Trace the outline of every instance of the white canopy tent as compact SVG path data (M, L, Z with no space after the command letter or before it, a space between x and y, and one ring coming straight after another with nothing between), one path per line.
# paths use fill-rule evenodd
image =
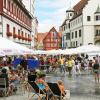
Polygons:
M35 54L46 54L46 51L40 50L36 50L32 53Z
M77 52L76 48L71 48L73 49L67 49L63 50L63 54L69 55L73 54L77 54Z
M46 51L46 54L49 55L56 55L56 50L54 49L52 50L50 50Z
M5 56L5 51L4 53L1 49L0 51L0 57Z
M31 52L33 51L25 47L20 45L20 44L15 43L5 38L0 37L0 50L3 50L4 51L6 55L18 55L29 54L33 53Z
M91 45L86 45L76 48L69 49L61 50L62 49L56 50L51 50L47 51L47 54L50 55L58 55L62 54L67 55L77 54L84 53L100 53L100 47L99 46Z
M92 45L86 45L76 48L77 53L100 53L100 46Z

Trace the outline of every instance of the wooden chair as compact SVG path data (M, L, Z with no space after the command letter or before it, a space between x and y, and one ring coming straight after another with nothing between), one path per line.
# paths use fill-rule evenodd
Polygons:
M6 79L4 78L0 78L0 95L2 96L6 96L7 92Z
M70 91L69 90L65 90L65 92L68 92L68 94L66 93L66 95L64 96L62 95L61 91L57 83L47 83L49 87L53 93L57 98L59 98L60 100L66 100L67 99L67 100L70 98L70 95L69 95L70 94ZM68 95L68 98L67 95ZM66 97L65 96L66 96Z
M40 89L36 83L37 82L30 82L29 84L31 88L31 91L34 91L33 94L29 100L31 100L33 96L34 97L36 94L39 98L37 99L42 100L43 97L46 97L46 93L42 90Z

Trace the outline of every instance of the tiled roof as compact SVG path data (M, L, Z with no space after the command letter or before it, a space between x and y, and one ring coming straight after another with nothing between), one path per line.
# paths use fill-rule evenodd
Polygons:
M77 17L82 14L82 11L85 6L88 2L90 0L82 0L80 1L73 7L74 11L74 15L72 19L71 20L75 19Z
M38 33L37 36L37 40L38 42L42 42L45 37L48 33Z
M61 26L67 25L66 24L67 19L65 19Z
M78 13L82 11L82 10L88 2L90 0L82 0L80 1L73 7L74 11Z

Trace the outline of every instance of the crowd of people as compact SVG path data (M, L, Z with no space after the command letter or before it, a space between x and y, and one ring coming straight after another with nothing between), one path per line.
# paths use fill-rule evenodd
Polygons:
M98 70L99 73L99 68L98 66L97 68L97 63L99 67L100 66L100 56L96 55L96 56L92 58L94 59L89 59L89 56L88 55L84 56L84 55L79 56L81 55L69 56L61 55L59 56L50 56L46 57L48 56L43 56L39 58L40 64L41 69L45 69L44 68L48 71L47 72L53 71L55 72L57 68L61 69L59 71L62 73L66 73L64 72L68 71L70 76L74 74L74 75L77 74L75 75L79 74L77 75L81 74L81 71L86 71L93 70L95 74L95 70ZM96 67L93 66L95 65Z
M23 56L24 57L20 56L19 57L22 58L22 61L18 64L16 69L13 68L13 64L12 62L18 57L12 56L14 57L4 57L0 58L0 70L1 68L0 74L0 78L6 78L7 95L12 95L14 91L18 90L17 89L16 85L17 86L23 78L24 76L24 80L32 81L36 81L39 87L47 93L48 97L51 97L51 92L49 90L48 86L45 81L45 75L51 72L55 72L54 73L58 71L61 73L65 73L64 74L68 72L68 74L71 78L73 74L74 75L81 75L82 71L87 71L87 73L90 69L94 74L94 78L96 83L99 83L100 71L100 56L96 55L93 59L89 59L89 56L87 55L82 55L84 54L80 55L71 55L73 56L63 55L51 56L43 55ZM38 60L40 64L39 65L37 69L34 69L28 70L27 59L29 59ZM65 95L65 89L62 81L60 80L59 79L57 83L63 95ZM42 71L40 70L46 70L46 74L42 73L43 74L38 74ZM8 66L9 70L5 69L4 65L5 66ZM41 71L36 71L38 69Z

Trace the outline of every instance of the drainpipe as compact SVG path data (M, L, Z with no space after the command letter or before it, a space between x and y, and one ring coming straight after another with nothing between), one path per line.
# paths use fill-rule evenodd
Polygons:
M83 12L82 14L82 27L83 29L81 35L82 33L82 45L85 45L83 44L84 42L84 37L83 33L84 33L83 21Z
M3 16L1 14L1 19L2 31L2 38L3 36Z

